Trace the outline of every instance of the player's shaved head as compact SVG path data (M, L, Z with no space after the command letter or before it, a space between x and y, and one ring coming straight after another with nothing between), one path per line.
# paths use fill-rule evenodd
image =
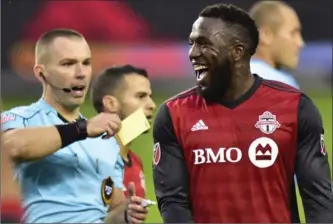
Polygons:
M284 21L283 22L283 17L281 13L281 10L286 9L290 9L292 8L285 3L280 1L258 1L257 3L253 5L249 11L249 13L252 18L255 22L258 28L260 28L264 26L268 26L276 30Z
M255 22L260 32L260 39L258 48L256 53L256 57L264 60L275 68L286 67L292 69L296 68L299 60L299 54L301 49L304 45L303 39L301 33L301 24L296 12L292 7L281 1L259 1L251 7L249 14Z
M77 38L84 39L83 35L78 32L74 30L68 29L54 29L52 30L47 32L42 35L38 40L35 47L35 63L37 64L44 63L47 58L47 48L53 43L55 39L62 37L67 38Z

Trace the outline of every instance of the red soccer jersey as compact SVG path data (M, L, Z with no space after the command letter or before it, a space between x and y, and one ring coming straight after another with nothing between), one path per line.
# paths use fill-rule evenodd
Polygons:
M23 209L22 209L19 201L14 198L2 198L1 207L1 223L19 223L21 220L23 213Z
M242 222L253 223L287 223L299 221L293 183L294 173L298 174L299 179L309 220L332 220L333 199L331 194L330 177L327 156L321 153L321 137L323 130L319 113L309 99L293 88L278 82L265 81L256 76L256 80L253 86L239 101L231 103L209 104L197 92L196 87L168 101L162 106L157 115L154 126L154 177L155 189L161 213L165 222L187 222L192 221L202 223L238 223ZM319 210L323 216L318 215Z
M126 198L128 194L127 188L130 182L134 182L135 186L136 195L140 197L145 198L145 179L143 171L143 167L141 159L133 152L129 149L128 154L129 161L125 162L124 181L125 188L124 191Z

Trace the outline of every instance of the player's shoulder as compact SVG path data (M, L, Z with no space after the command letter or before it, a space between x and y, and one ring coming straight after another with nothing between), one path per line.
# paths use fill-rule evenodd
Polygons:
M267 88L267 90L272 92L284 94L289 95L302 95L302 92L298 89L294 87L283 82L272 80L262 79L261 83L264 88Z
M174 119L178 117L186 117L190 113L196 108L202 107L205 105L205 101L203 99L199 94L198 87L193 87L176 95L168 99L161 104L158 109L155 118L153 128L153 135L164 132L164 135L170 135L169 131L173 124ZM162 130L167 130L165 132Z
M10 117L15 117L28 118L32 117L41 110L40 109L40 108L35 105L37 104L34 103L30 105L19 106L12 108L1 113L1 119L6 119Z
M299 103L299 112L307 115L308 116L313 117L315 120L317 117L321 117L320 112L318 108L310 97L304 93L301 93Z
M292 104L296 105L298 109L298 111L306 105L306 108L310 109L315 107L310 97L308 96L300 90L294 87L279 81L267 80L263 79L261 83L261 91L259 91L262 96L265 96L265 99L271 103L276 104L282 103L289 106Z
M176 95L171 97L165 101L167 103L176 101L181 100L185 100L189 98L194 96L198 96L198 87L196 86L194 87L193 87L182 92L177 94Z
M202 99L198 93L198 88L199 87L195 86L176 95L166 100L164 103L168 108L178 108L186 106L184 105L189 105L199 101Z

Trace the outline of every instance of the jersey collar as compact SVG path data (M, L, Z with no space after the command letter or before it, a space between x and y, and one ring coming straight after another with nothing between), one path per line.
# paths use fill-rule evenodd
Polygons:
M40 108L45 111L46 111L47 114L52 113L58 116L64 123L66 123L70 122L65 119L50 105L42 98L40 98L37 102L37 103L39 107ZM82 118L82 119L86 119L80 112L78 120L79 119Z

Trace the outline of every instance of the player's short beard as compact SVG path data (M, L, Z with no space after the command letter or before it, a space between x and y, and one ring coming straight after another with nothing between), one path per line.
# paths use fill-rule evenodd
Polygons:
M232 76L232 68L231 61L229 57L225 57L224 60L219 61L219 63L210 70L210 78L209 85L204 89L200 88L200 93L207 101L212 102L217 102L221 101L227 92L231 84Z

